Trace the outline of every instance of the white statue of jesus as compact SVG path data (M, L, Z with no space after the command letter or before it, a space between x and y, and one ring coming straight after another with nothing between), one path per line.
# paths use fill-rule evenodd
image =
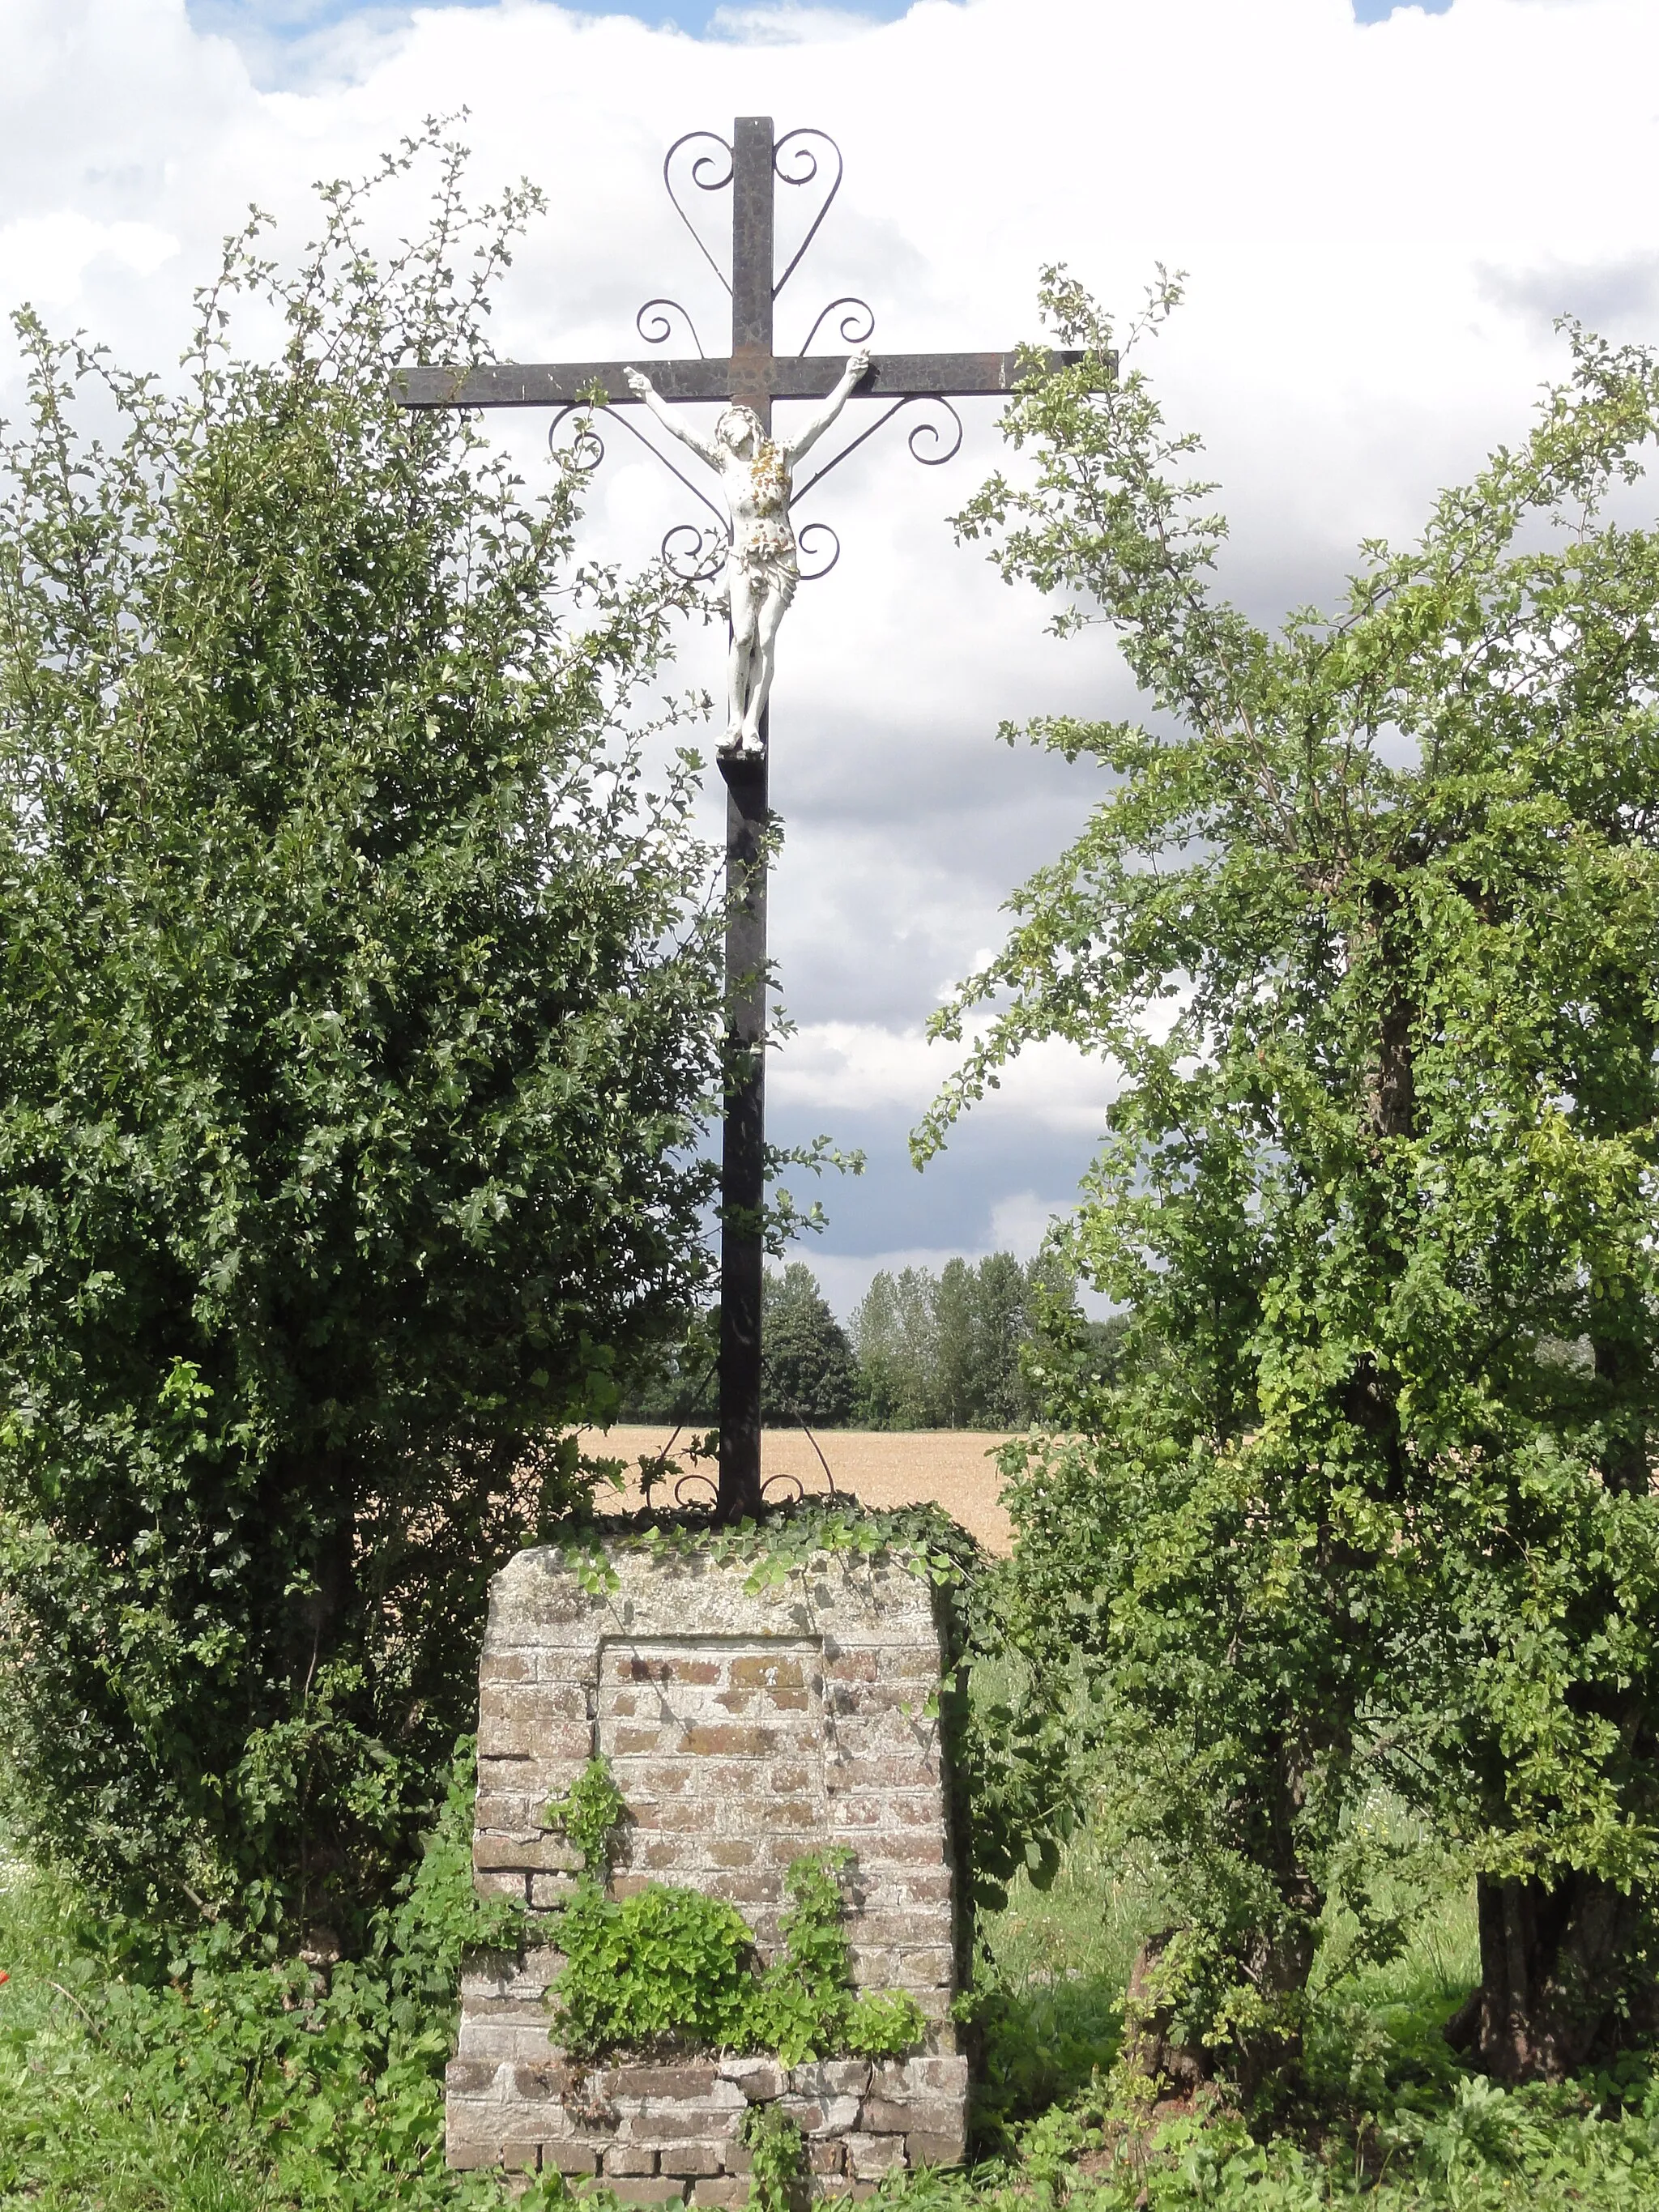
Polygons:
M787 444L766 438L757 414L745 405L730 404L718 418L710 441L684 422L638 368L626 371L629 386L667 430L717 471L726 494L732 540L725 573L732 632L728 664L728 724L721 753L758 757L762 749L759 726L772 684L776 632L799 582L796 542L789 515L793 465L834 422L871 363L867 350L855 351L821 410Z

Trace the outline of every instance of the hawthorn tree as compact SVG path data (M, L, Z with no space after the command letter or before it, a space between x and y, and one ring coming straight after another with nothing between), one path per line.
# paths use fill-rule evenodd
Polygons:
M369 249L370 186L325 189L319 238L291 276L261 258L261 222L229 244L178 386L127 373L20 315L29 420L0 452L0 951L7 1076L0 1106L0 1732L13 1816L32 1844L140 1909L349 1929L403 1865L472 1711L472 1651L492 1568L581 1489L568 1426L610 1413L619 1364L680 1321L705 1278L698 1119L718 1083L718 915L688 813L695 757L683 753L653 796L623 718L663 653L672 586L574 571L573 478L532 497L461 418L399 409L391 383L400 361L479 357L489 293L534 194L465 214L459 152L427 134L370 180L397 193L422 162L439 167L429 226L384 262ZM240 316L275 343L234 351Z
M1145 722L1041 721L1037 742L1105 767L1111 783L1079 842L1019 892L1012 936L936 1024L954 1037L971 1009L990 1007L989 1028L915 1139L921 1157L1028 1040L1059 1035L1119 1063L1122 1085L1069 1238L1071 1260L1129 1313L1116 1371L1056 1360L1057 1435L1021 1455L1012 1500L1020 1537L1008 1595L1035 1685L1083 1683L1124 1817L1164 1899L1169 1924L1136 1978L1148 2050L1169 2066L1267 2083L1294 2071L1310 1971L1334 1884L1382 1946L1352 1811L1381 1787L1426 1813L1478 1878L1482 1981L1449 2032L1501 2075L1560 2075L1659 2026L1659 1506L1652 1485L1659 933L1659 534L1637 518L1659 418L1659 356L1564 325L1572 367L1523 443L1439 501L1413 548L1367 544L1342 604L1266 630L1225 601L1212 574L1224 531L1140 368L1118 365L1110 322L1063 271L1047 272L1046 315L1082 362L1024 382L1005 422L1030 471L990 480L959 520L1003 569L1061 601L1054 628L1109 623L1148 704ZM1179 300L1164 282L1125 355Z

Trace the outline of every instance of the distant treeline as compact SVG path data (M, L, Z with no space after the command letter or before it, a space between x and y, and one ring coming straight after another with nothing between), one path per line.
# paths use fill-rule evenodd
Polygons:
M835 1317L809 1265L799 1261L766 1275L763 1314L763 1418L769 1426L1015 1430L1045 1414L1039 1361L1024 1356L1037 1338L1110 1364L1121 1333L1121 1321L1087 1322L1076 1307L1075 1285L1053 1260L1042 1256L1024 1266L1010 1253L995 1253L976 1262L952 1258L939 1273L919 1267L877 1273L847 1328ZM712 1422L716 1415L717 1313L700 1314L683 1344L635 1376L625 1395L622 1419L643 1422Z

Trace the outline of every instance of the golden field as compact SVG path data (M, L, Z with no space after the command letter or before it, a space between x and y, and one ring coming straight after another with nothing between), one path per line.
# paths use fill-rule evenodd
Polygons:
M1000 1498L1000 1480L992 1455L1006 1438L1001 1434L958 1431L905 1432L831 1431L814 1433L836 1490L854 1492L862 1503L876 1508L935 1501L994 1553L1007 1553L1012 1532ZM667 1428L619 1425L607 1431L585 1431L581 1441L584 1452L625 1461L632 1471L626 1502L631 1507L641 1504L637 1467L641 1455L653 1460L669 1448L673 1431ZM810 1441L799 1430L766 1430L763 1440L763 1479L793 1476L810 1492L824 1492L831 1487ZM688 1486L687 1500L699 1492Z

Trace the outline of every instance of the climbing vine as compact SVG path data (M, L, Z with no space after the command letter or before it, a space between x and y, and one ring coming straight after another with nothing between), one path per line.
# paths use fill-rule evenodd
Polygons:
M580 1850L584 1863L569 1900L559 1910L554 1936L567 1961L549 1991L566 2049L586 2058L618 2049L690 2046L774 2053L787 2065L835 2056L889 2057L913 2050L923 2034L926 2021L915 2000L905 1993L856 1992L852 1986L842 1881L854 1855L838 1847L793 1860L785 1878L791 1905L780 1921L781 1948L770 1964L760 1966L750 1929L729 1902L658 1881L621 1900L606 1895L614 1838L626 1809L605 1759L591 1760L567 1797L550 1803L545 1818Z
M562 1563L589 1595L605 1597L620 1587L614 1559L628 1552L664 1561L744 1566L747 1594L784 1589L832 1559L891 1565L933 1586L945 1646L941 1691L925 1710L939 1719L951 1793L951 1821L974 1907L1000 1910L1015 1874L1024 1871L1040 1888L1051 1881L1074 1815L1075 1750L1053 1700L1039 1695L1018 1668L1010 1670L1007 1563L990 1560L975 1539L934 1504L872 1511L850 1497L809 1497L735 1523L718 1523L701 1510L594 1516L568 1524L556 1548ZM972 1662L991 1660L1004 1686L999 1698L969 1702L967 1680Z

